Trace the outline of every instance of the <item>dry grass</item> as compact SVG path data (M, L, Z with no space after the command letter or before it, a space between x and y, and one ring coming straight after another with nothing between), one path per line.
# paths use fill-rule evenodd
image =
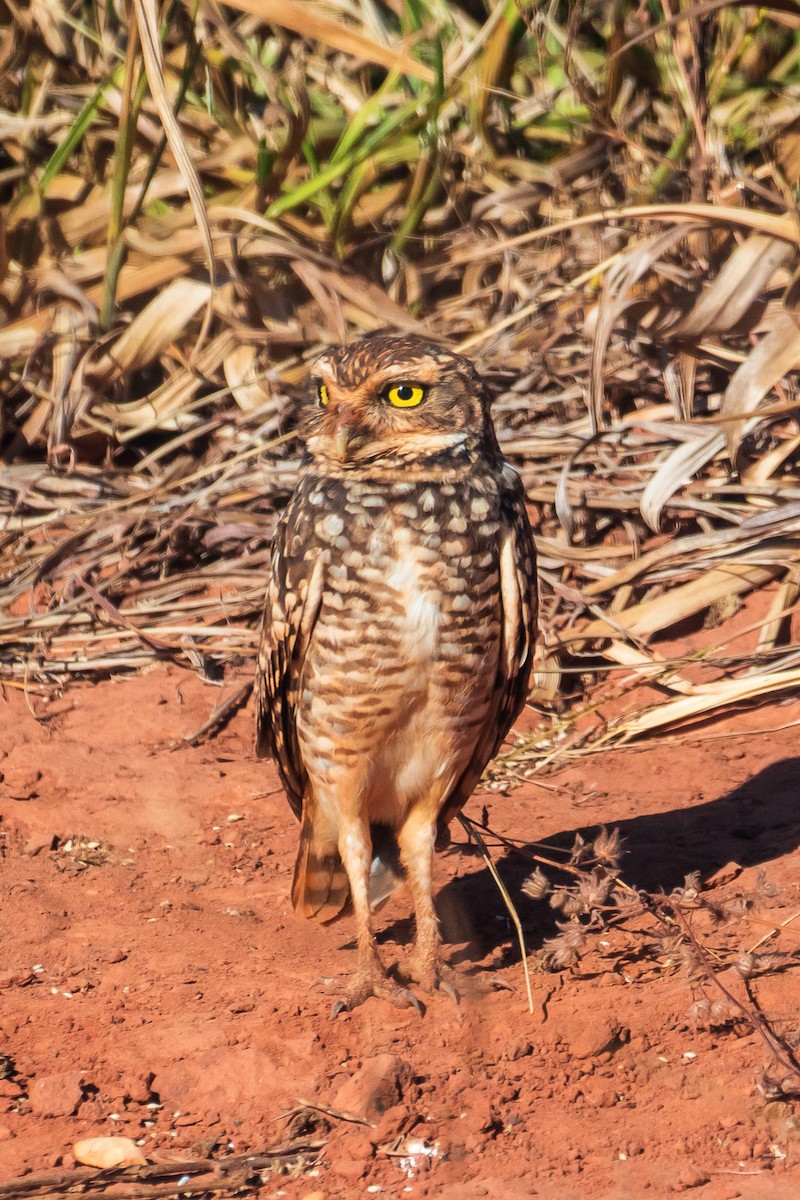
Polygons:
M769 1057L757 1085L767 1099L800 1096L800 1033L794 1013L770 1017L760 1008L757 979L797 967L800 911L788 909L787 899L762 870L749 886L738 879L741 868L732 863L703 882L699 870L685 877L684 884L668 893L649 893L626 884L621 868L624 846L618 830L599 829L589 838L577 833L571 848L545 843L530 843L497 834L483 822L479 824L461 816L461 821L491 865L489 843L536 865L521 890L536 902L546 899L557 914L557 934L545 940L535 960L540 971L587 971L590 976L612 970L628 983L660 975L682 974L692 997L686 1016L697 1029L748 1028L760 1036ZM494 872L517 928L528 990L529 1009L533 1012L527 959L520 918Z
M800 592L798 231L800 21L793 4L712 6L442 3L438 0L240 0L228 5L41 3L8 3L3 40L0 268L0 386L4 464L0 473L0 670L6 683L45 693L73 678L136 668L166 657L217 680L249 676L272 521L292 486L301 449L293 432L307 363L321 346L375 326L425 330L474 356L497 392L496 417L506 452L520 466L538 522L546 640L537 696L545 707L562 684L591 672L607 694L656 683L668 702L581 737L620 741L798 686L800 659L789 632ZM711 648L703 684L658 654L657 637L681 620L718 613L752 590L767 588L771 601L755 655ZM506 756L505 778L533 756L544 770L569 743L576 705Z

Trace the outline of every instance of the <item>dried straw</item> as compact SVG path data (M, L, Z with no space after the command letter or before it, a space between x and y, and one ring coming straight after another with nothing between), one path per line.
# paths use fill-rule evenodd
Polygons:
M800 357L797 308L798 222L785 175L800 159L793 95L800 78L791 16L719 4L704 18L717 33L704 48L674 34L683 14L642 35L636 8L591 5L561 20L559 10L497 5L482 25L468 6L362 4L354 0L186 6L160 31L151 0L135 0L125 24L101 7L82 25L60 1L17 11L1 125L10 164L0 175L9 198L0 234L0 394L3 410L0 504L0 678L42 690L167 659L239 689L251 675L264 573L274 519L294 483L301 449L294 433L308 362L321 346L375 326L422 330L474 355L493 389L500 440L527 485L540 545L544 643L536 693L551 718L503 760L506 782L534 762L538 771L591 743L620 742L794 689L800 680L791 632L800 584L800 495L796 390ZM704 653L705 682L659 651L659 640L687 619L711 619L759 589L770 592L756 650L735 655L721 642ZM670 702L586 733L580 714L647 681L665 690ZM565 681L592 674L565 713L551 708ZM770 90L754 85L750 47L766 56Z

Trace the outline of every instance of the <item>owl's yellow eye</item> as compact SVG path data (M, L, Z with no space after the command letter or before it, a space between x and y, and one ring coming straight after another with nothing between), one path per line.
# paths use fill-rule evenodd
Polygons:
M328 389L324 383L320 383L317 388L319 404L324 407L328 405L329 401Z
M418 384L403 383L395 385L391 385L384 393L386 399L392 406L400 408L409 408L416 407L422 403L427 393L427 388Z

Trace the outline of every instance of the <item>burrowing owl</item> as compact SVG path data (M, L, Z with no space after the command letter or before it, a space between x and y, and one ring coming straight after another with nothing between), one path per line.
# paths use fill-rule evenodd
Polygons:
M454 990L440 958L440 936L431 894L433 845L469 797L525 702L532 662L537 613L534 548L520 479L500 455L483 383L470 361L421 338L379 332L322 356L315 365L315 395L304 425L306 457L299 482L276 531L264 615L256 685L258 750L274 754L291 806L302 823L292 891L293 906L303 915L327 921L339 915L351 895L357 925L358 957L354 984L333 1009L351 1008L371 995L418 1007L414 994L388 978L374 942L370 913L405 873L410 884L416 916L416 942L409 976L425 989Z

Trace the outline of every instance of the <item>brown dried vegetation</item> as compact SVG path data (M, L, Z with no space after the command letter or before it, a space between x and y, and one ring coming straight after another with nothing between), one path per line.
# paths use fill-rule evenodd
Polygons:
M0 560L2 672L6 681L41 688L168 658L218 679L230 666L248 677L273 514L292 486L300 449L294 430L307 362L321 346L377 325L424 329L475 357L497 393L496 415L506 453L519 465L538 519L546 640L537 697L547 710L559 691L618 693L655 684L665 701L570 738L574 705L506 757L505 778L535 759L538 769L587 742L621 741L798 686L800 670L789 632L799 595L796 372L800 359L797 296L797 17L787 4L653 18L634 6L496 6L487 16L468 4L279 4L258 0L190 10L135 0L129 5L14 7L2 40L5 207L0 258L0 391L4 409ZM755 657L720 646L705 653L700 677L650 644L665 629L704 616L713 621L751 590L768 587L772 598Z

